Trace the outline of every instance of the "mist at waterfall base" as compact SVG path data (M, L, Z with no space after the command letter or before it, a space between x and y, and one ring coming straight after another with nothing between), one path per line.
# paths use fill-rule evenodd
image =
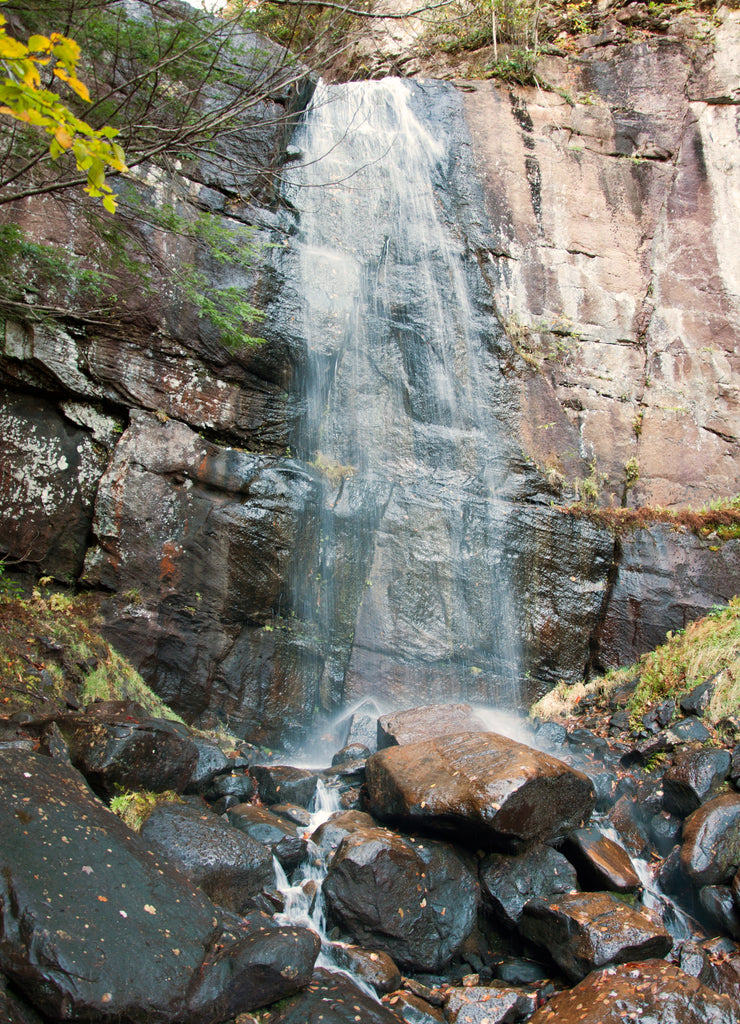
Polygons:
M301 370L302 414L295 452L313 478L316 493L295 555L283 618L279 673L302 695L307 725L370 696L384 709L460 699L512 709L520 707L521 643L516 596L512 592L511 463L518 457L508 416L508 389L496 346L501 334L477 256L476 223L462 223L479 209L460 188L475 177L466 171L470 148L460 133L459 97L444 83L434 83L433 104L426 95L432 84L389 79L320 87L293 140L301 159L284 170L283 201L298 212L297 273L301 298L299 329L307 355Z

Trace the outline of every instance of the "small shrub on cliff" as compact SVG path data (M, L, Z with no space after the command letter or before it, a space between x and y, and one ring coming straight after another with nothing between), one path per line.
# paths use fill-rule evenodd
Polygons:
M135 669L99 635L98 600L91 595L54 591L42 584L35 587L30 598L23 595L20 585L11 579L6 587L0 586L0 693L5 712L65 709L68 696L83 704L99 699L137 701L154 717L180 720L150 689Z
M665 643L644 655L635 665L616 670L588 683L578 683L572 686L561 683L534 705L530 712L533 716L548 719L568 716L577 712L579 704L588 698L594 699L597 704L604 701L616 690L632 691L626 704L634 726L639 727L640 717L653 705L669 698L677 699L703 682L714 679L714 691L705 715L707 723L716 724L724 717L740 714L740 596L736 596L724 607L716 608L706 616L691 623L685 629L667 635Z

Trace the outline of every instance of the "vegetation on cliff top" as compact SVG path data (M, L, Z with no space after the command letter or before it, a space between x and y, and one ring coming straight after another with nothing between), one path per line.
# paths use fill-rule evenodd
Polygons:
M713 681L713 692L703 720L716 726L720 725L723 719L740 714L740 597L734 597L726 607L719 607L682 629L668 634L665 643L644 655L635 665L614 670L588 683L581 683L571 686L561 683L532 707L532 716L548 719L568 716L576 712L580 704L588 699L597 707L608 707L615 690L626 693L626 706L636 726L649 707L665 700L678 700L697 686L708 681Z

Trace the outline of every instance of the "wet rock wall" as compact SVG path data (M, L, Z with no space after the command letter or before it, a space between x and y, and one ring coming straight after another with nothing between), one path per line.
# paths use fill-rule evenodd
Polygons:
M659 527L616 541L607 531L559 513L573 479L595 477L603 500L676 504L736 493L736 389L733 379L739 308L731 171L740 157L736 126L734 13L717 27L715 49L697 51L680 38L585 51L575 60L548 58L547 74L574 103L556 93L477 82L438 90L446 118L464 105L470 136L461 131L461 153L477 162L480 177L445 212L460 219L471 268L486 282L475 315L489 317L498 393L506 392L510 453L506 547L518 622L524 701L538 696L558 679L631 660L675 628L738 591L737 541L705 540ZM334 502L338 531L347 513L325 472L295 455L306 413L301 379L306 363L291 237L299 227L294 214L266 192L261 205L245 201L214 163L189 178L169 179L154 169L133 186L154 201L170 190L235 225L248 224L277 246L252 276L255 299L268 310L263 348L234 354L165 285L167 261L198 258L185 242L161 228L148 237L150 294L129 281L117 313L92 322L67 294L62 314L35 322L21 310L5 323L0 368L3 395L0 440L0 552L25 567L99 590L107 632L164 698L191 720L211 724L221 718L261 739L299 731L314 717L366 692L372 680L382 679L388 700L409 698L393 677L408 651L384 651L362 590L348 574L330 651L306 628L306 611L287 588L290 573L308 573L320 555L320 508ZM73 204L38 199L25 201L9 214L40 242L70 239L81 250L90 238ZM286 135L267 111L262 135L251 125L231 146L228 167L280 162ZM411 621L408 639L422 696L458 695L461 673L427 657ZM474 671L465 681L468 699L486 699L486 680ZM403 511L385 539L392 548L404 535ZM634 457L640 474L628 489L624 466Z

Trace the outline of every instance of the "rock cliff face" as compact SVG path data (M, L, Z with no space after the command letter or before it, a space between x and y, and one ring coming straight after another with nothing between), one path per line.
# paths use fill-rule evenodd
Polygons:
M738 492L737 342L740 318L738 75L738 14L721 14L711 42L697 44L683 35L618 42L605 38L570 58L545 57L541 75L561 92L470 81L439 89L441 118L461 118L447 180L457 180L457 200L440 199L477 285L474 314L488 340L490 363L481 393L506 400L508 505L501 524L527 700L560 678L575 680L591 665L605 666L633 658L665 634L740 589L740 541L704 540L660 526L616 542L606 530L564 515L554 506L571 498L568 481L590 479L606 502L698 503ZM301 219L263 180L285 159L286 114L307 102L305 93L265 98L263 124L229 140L228 159L168 176L151 167L128 187L155 207L175 200L186 218L206 211L230 229L248 225L269 244L245 280L267 314L264 347L232 353L168 284L167 269L204 260L192 244L172 230L138 225L143 275L119 273L117 309L98 315L67 285L42 321L31 314L49 296L29 294L6 321L0 356L0 551L38 570L100 590L107 632L169 704L195 722L210 723L221 716L257 738L289 733L383 679L387 698L407 695L393 683L407 650L389 650L376 638L397 610L393 602L374 604L338 562L326 567L345 583L332 635L318 638L289 581L321 564L325 507L348 553L354 541L347 520L363 495L346 489L300 447L306 421L307 341L295 240ZM440 628L428 614L429 582L417 560L438 561L439 547L431 533L409 563L417 604L403 606L404 635L425 699L459 689L459 668L431 654ZM37 240L84 252L94 241L75 203L37 198L22 201L6 216ZM352 565L386 567L390 591L398 580L398 548L409 531L403 498L382 522L371 550L346 555ZM477 672L468 673L467 697L485 699L491 692ZM469 587L479 579L472 560Z

